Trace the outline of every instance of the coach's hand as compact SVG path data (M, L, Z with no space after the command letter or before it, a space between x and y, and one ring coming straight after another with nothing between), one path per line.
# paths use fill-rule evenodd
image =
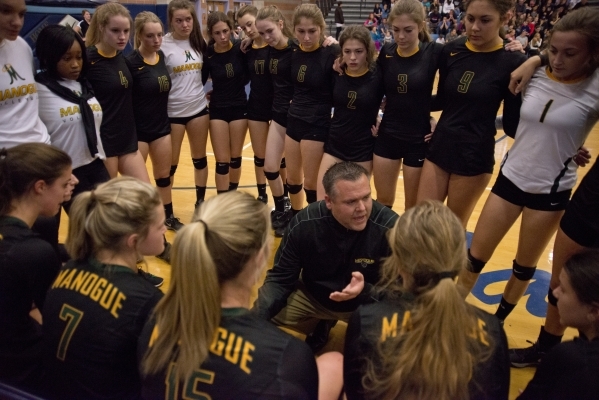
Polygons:
M363 275L359 272L352 272L352 278L349 284L340 292L334 292L329 295L330 299L338 302L350 300L356 297L361 293L364 288L364 279Z

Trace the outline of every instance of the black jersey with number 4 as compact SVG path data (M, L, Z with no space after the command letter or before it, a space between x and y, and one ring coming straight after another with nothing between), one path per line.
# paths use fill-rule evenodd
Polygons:
M171 79L166 66L163 52L159 50L157 54L158 59L155 64L146 63L137 49L129 55L126 59L133 78L133 107L137 129L138 136L145 137L149 135L168 134L170 131L170 125L167 110L168 98L171 85Z
M220 325L209 351L209 358L198 368L187 382L181 382L175 378L175 364L171 363L164 373L144 377L142 395L145 400L196 398L210 398L214 400L242 399L246 400L255 399L279 400L286 399L317 399L318 377L314 356L307 345L294 337L283 332L270 323L242 308L222 309ZM139 347L138 358L142 360L154 337L159 335L152 320L144 328ZM188 396L194 394L199 397Z
M163 294L140 275L127 267L101 264L93 259L88 262L70 261L63 267L48 293L43 313L45 384L47 398L124 399L139 399L141 387L136 356L138 339L151 312Z
M270 111L273 101L273 82L270 74L269 63L271 47L266 44L262 47L251 47L246 54L246 59L248 67L250 80L250 93L248 102L267 109Z
M331 117L333 78L336 73L332 68L335 59L340 53L339 45L332 45L327 47L320 47L312 51L303 51L300 46L294 47L293 51L291 72L294 89L293 99L289 111L289 115L310 124L329 128Z
M272 79L273 89L274 93L272 111L277 113L286 114L289 109L291 101L293 97L294 89L291 72L291 64L293 51L296 47L291 39L289 39L286 47L282 49L278 49L273 47L270 50L269 69Z
M399 54L396 43L387 44L381 49L377 62L382 71L384 78L386 101L385 112L379 130L379 135L387 135L405 141L413 143L423 143L425 134L430 133L430 121L431 95L435 77L439 64L439 60L443 46L434 42L419 43L418 51L414 54L406 57Z
M230 42L230 48L226 51L221 53L215 51L214 45L209 46L204 57L204 63L202 67L202 81L205 85L209 75L212 79L213 89L211 96L210 104L217 107L245 106L247 102L247 96L245 90L245 86L248 82L249 78L245 57L240 47L241 41Z
M379 302L360 306L352 315L348 324L345 341L344 356L344 387L348 400L365 398L362 381L367 365L367 359L377 361L378 346L382 345L384 350L385 340L397 338L410 323L410 311L413 307L415 301L413 295L405 294L400 297L391 295L383 296ZM483 350L490 348L491 354L486 360L474 365L472 378L469 384L469 394L471 400L486 399L508 399L510 374L508 349L506 336L497 318L471 305L475 311L479 327L468 333ZM448 329L461 329L456 326Z

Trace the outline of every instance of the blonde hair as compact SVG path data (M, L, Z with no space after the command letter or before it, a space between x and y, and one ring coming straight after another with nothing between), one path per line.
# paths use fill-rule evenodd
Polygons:
M115 16L121 16L127 18L131 27L133 24L129 10L122 5L118 3L109 2L102 5L96 9L93 15L88 29L86 35L85 43L86 47L90 47L102 42L102 31L108 24L111 18Z
M356 40L363 44L367 52L366 61L369 69L373 70L375 65L376 49L370 33L366 27L359 25L350 25L344 29L339 37L339 44L341 48L343 56L343 47L345 43L349 40Z
M135 28L134 39L134 49L138 49L141 44L141 38L146 23L159 23L164 32L164 27L161 21L156 14L148 11L141 11L135 18L134 24Z
M322 41L325 35L326 27L326 23L323 15L321 11L316 4L310 4L302 4L296 7L292 18L294 31L296 26L300 23L301 18L305 18L310 20L316 25L320 28L320 37Z
M258 8L252 5L248 5L239 9L237 13L237 22L241 18L247 14L249 14L255 17L258 15Z
M552 30L552 35L556 32L567 32L572 31L576 32L585 38L588 49L591 56L589 74L592 74L599 65L599 10L591 7L585 7L570 12L556 23ZM551 36L548 43L551 44Z
M394 4L389 13L387 20L389 25L392 25L394 19L402 15L408 15L420 28L418 36L419 41L426 43L433 41L428 31L427 25L425 23L425 19L426 19L424 6L419 0L400 0Z
M149 349L141 366L145 374L154 374L164 369L172 361L177 362L177 377L182 380L187 378L205 361L220 322L221 306L220 286L225 282L236 278L244 269L248 261L266 246L270 229L270 216L267 207L246 193L236 191L226 193L209 199L201 205L195 222L188 224L178 232L171 253L171 284L169 290L155 308L156 327L159 333L155 342Z
M383 264L380 285L390 291L402 291L400 271L408 276L409 290L417 296L416 304L411 313L411 329L398 337L390 338L379 345L377 366L370 360L363 382L370 398L383 399L408 398L448 400L468 398L468 386L473 370L473 365L481 359L482 350L468 335L478 326L474 310L465 303L453 280L467 263L467 256L464 230L459 220L448 207L437 201L427 201L407 210L387 236L393 253Z
M81 193L75 198L70 210L68 235L65 244L67 250L72 259L83 260L96 255L100 250L118 250L123 245L122 241L124 237L133 234L139 234L142 239L148 234L150 226L156 220L156 208L162 203L157 190L149 184L131 177L118 177L100 185L94 190Z
M294 34L287 21L279 9L275 6L266 6L258 11L256 18L256 22L263 20L268 20L276 24L278 24L281 20L283 23L283 27L281 30L284 36L288 39L294 38Z
M172 21L174 17L174 12L183 9L189 11L192 18L193 29L189 37L190 46L199 54L204 54L207 48L207 44L202 34L200 25L195 8L193 3L188 0L172 0L168 5L167 10L169 31L172 31Z

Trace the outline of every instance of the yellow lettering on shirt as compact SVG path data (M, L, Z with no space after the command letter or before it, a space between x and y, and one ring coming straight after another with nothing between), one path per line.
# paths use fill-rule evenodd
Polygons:
M23 85L15 87L5 89L0 92L0 101L8 100L9 99L23 97L28 95L37 93L37 89L35 84L26 84L28 85Z

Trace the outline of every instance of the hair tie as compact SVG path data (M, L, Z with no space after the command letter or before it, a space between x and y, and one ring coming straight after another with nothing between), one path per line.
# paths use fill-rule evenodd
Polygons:
M198 219L198 223L199 221L204 227L207 234L209 231L208 225L201 219Z
M456 274L455 272L451 271L445 271L437 274L437 277L439 281L446 278L452 279L455 278Z

